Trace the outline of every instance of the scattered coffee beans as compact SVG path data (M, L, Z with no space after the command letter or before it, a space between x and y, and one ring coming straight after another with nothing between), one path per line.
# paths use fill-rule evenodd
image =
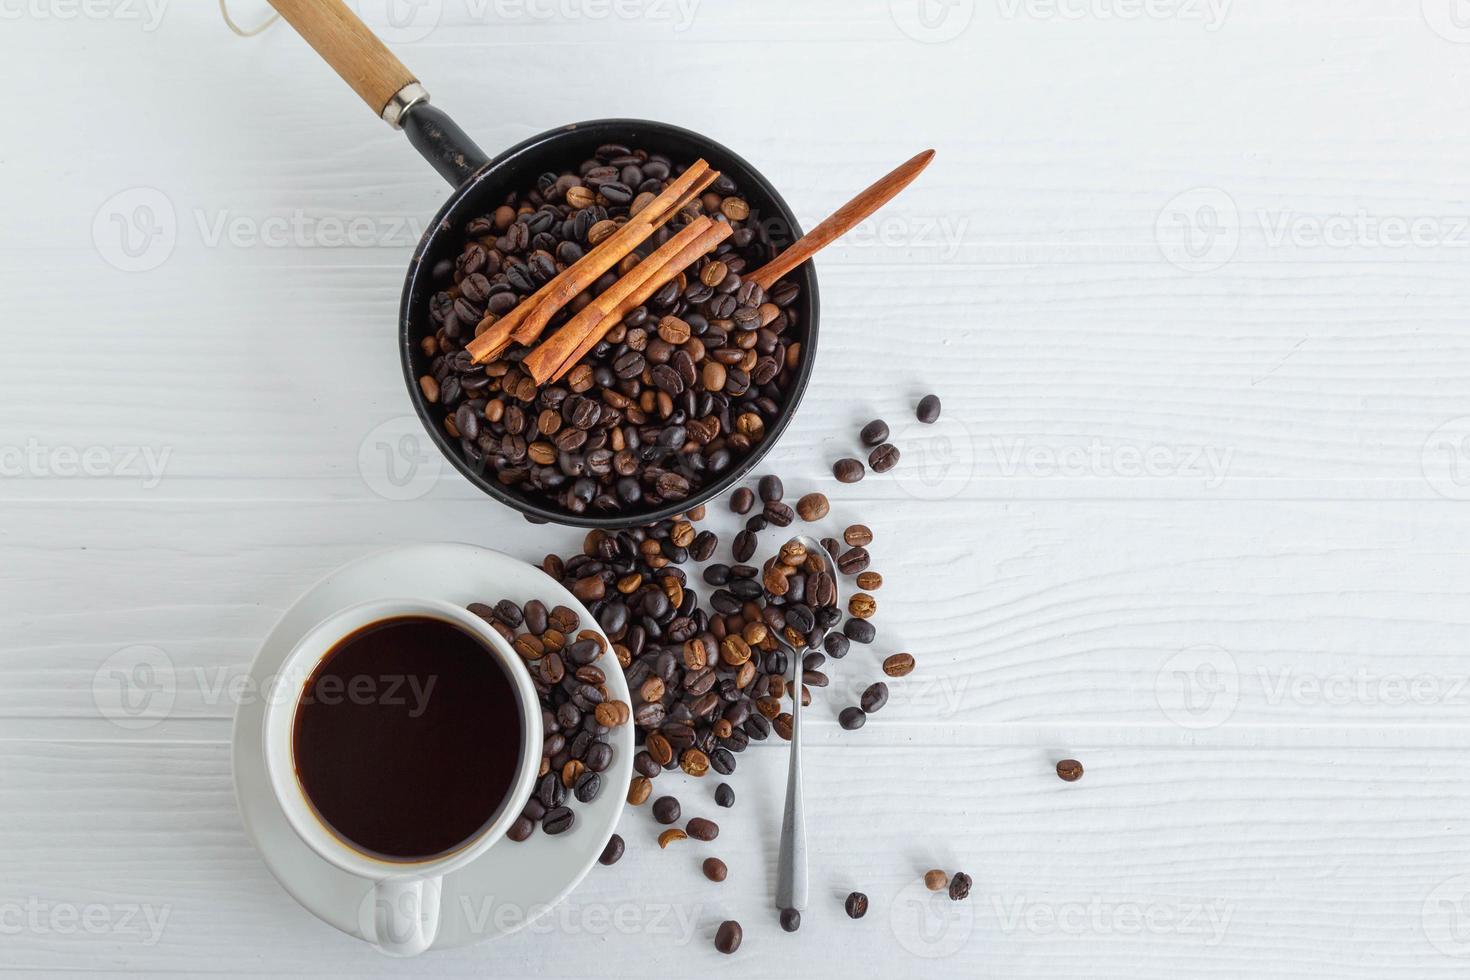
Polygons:
M708 880L718 883L726 880L728 873L728 869L724 861L714 857L709 857L702 862L702 870L704 875Z
M781 927L784 931L791 933L795 932L800 928L801 920L801 914L796 908L785 908L781 910L779 919Z
M844 623L843 632L851 641L866 644L872 643L876 636L876 629L871 622L859 619L849 619Z
M748 487L739 487L733 493L729 502L730 510L737 514L745 515L754 507L755 494Z
M933 869L925 872L924 881L928 890L936 892L945 890L948 886L949 882L949 876L945 871L938 869Z
M720 924L716 933L715 946L718 951L727 955L732 954L739 949L743 936L743 931L739 923L733 920L726 920Z
M1075 782L1083 776L1083 765L1076 760L1067 759L1059 761L1056 765L1057 775L1063 780L1069 782Z
M880 711L886 704L889 697L889 691L885 682L875 682L865 689L860 698L860 704L863 711L870 714Z
M948 888L948 894L951 900L962 901L969 897L972 885L972 879L968 874L961 872L956 872L951 879Z
M890 443L886 443L872 450L868 459L868 465L876 473L884 473L894 468L900 460L900 451Z
M652 806L652 813L655 820L660 824L669 825L679 821L681 814L681 808L678 800L671 796L662 796L655 800Z
M931 424L939 418L941 409L940 400L937 395L929 394L921 399L917 406L916 415L919 421L926 424Z
M716 788L714 796L716 804L723 808L729 808L733 806L735 801L735 795L733 789L726 783L722 783Z
M859 460L851 458L843 458L833 464L833 475L839 482L849 484L858 482L865 476L865 468Z
M838 718L840 726L845 730L854 731L861 728L865 725L867 717L862 708L855 706L848 706L841 711Z
M868 447L875 447L887 441L890 431L887 423L880 419L875 419L863 427L860 433L860 438L863 444Z
M718 837L719 827L714 821L703 818L692 818L687 825L687 832L690 837L696 840L706 842L714 840Z
M803 521L810 522L821 520L828 515L830 508L829 500L826 496L817 492L804 495L799 499L796 510Z
M599 863L605 866L610 866L618 862L623 856L625 849L625 841L618 835L613 833L599 858Z
M781 501L784 496L784 487L780 478L775 475L767 475L760 478L758 485L758 491L761 500L766 503Z
M868 908L868 897L863 893L855 891L849 894L844 902L846 914L853 919L860 919L866 915Z

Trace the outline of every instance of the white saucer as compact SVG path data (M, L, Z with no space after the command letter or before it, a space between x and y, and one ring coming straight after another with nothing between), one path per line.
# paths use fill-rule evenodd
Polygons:
M592 804L574 804L576 823L571 830L553 839L539 830L522 844L504 838L471 865L444 877L439 931L431 949L455 948L521 930L568 895L597 861L622 812L632 769L633 727L625 724L612 733L613 762L604 775L603 790ZM601 629L574 596L538 568L501 553L464 544L428 544L401 548L361 558L328 575L291 606L269 635L251 668L252 690L266 691L287 654L306 631L340 609L369 600L392 597L429 597L464 605L508 598L521 604L538 597L550 607L560 603L580 613L583 628ZM361 939L360 916L371 895L371 883L340 870L318 857L294 834L273 795L265 772L262 736L266 698L246 699L235 717L232 752L236 795L245 827L274 876L301 905L335 928ZM606 671L608 688L614 697L631 704L626 680L609 654L599 664Z

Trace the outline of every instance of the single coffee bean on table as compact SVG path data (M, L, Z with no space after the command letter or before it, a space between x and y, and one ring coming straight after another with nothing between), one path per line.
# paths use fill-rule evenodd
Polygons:
M928 394L923 397L918 404L916 411L916 417L922 423L931 424L938 420L941 409L940 400L936 394Z
M874 539L874 534L868 526L863 524L853 524L844 529L843 538L848 545L855 547L863 547L871 543Z
M858 574L855 581L859 588L869 592L878 590L882 587L883 581L881 574L875 571L868 570Z
M681 815L681 808L678 800L671 796L662 796L655 800L652 806L652 813L654 818L658 823L668 825L677 822Z
M850 641L866 644L872 643L876 637L876 629L872 623L866 620L853 618L846 621L843 627L843 633Z
M813 522L823 519L828 515L830 508L829 500L825 495L818 492L813 492L802 496L798 501L796 512L801 519L806 522Z
M876 599L870 595L861 592L855 594L849 599L848 610L851 615L861 619L868 619L875 615L877 606Z
M885 682L875 682L865 689L860 698L860 704L863 711L870 714L880 711L886 704L889 697L889 690Z
M1072 759L1060 760L1056 765L1057 775L1063 780L1069 782L1075 782L1083 776L1083 767L1081 763Z
M858 482L863 479L865 472L863 462L849 457L840 459L834 464L832 469L834 477L841 483L850 484Z
M924 874L924 881L928 890L935 892L946 890L949 884L949 877L948 873L940 869L931 869Z
M868 898L863 892L853 891L847 896L844 905L846 913L851 919L860 919L866 915L868 908Z
M876 447L888 440L890 433L887 423L881 419L875 419L864 426L860 432L860 438L864 446L871 447Z
M619 835L613 834L609 839L599 858L599 863L605 866L610 866L618 862L622 857L625 851L625 842Z
M784 486L782 480L774 474L762 476L758 482L758 492L761 500L766 503L781 501L784 496Z
M882 666L883 672L892 677L902 677L911 673L915 665L915 658L910 653L898 653L890 656L885 659Z
M782 929L789 933L794 933L800 928L801 920L801 914L797 909L788 907L781 910L779 920Z
M900 451L890 443L886 443L872 450L868 458L868 465L876 473L885 473L893 469L898 463L900 459Z
M730 787L728 783L722 783L716 788L714 796L716 804L723 808L727 808L732 807L735 801L735 797L734 790Z
M679 828L671 828L662 832L658 837L658 844L661 849L665 849L672 843L682 840L686 840L688 836L686 832Z
M856 546L842 553L836 560L838 571L845 575L856 575L867 569L871 560L869 552L862 546Z
M709 880L717 883L725 881L728 875L728 869L724 861L714 857L709 857L702 862L702 870L705 877Z
M861 707L850 706L843 709L839 715L839 724L844 730L853 731L860 729L866 724L867 714Z
M962 901L968 898L972 885L972 879L967 873L957 872L951 877L948 888L948 894L951 900Z
M740 947L743 937L743 931L739 923L733 920L726 920L718 927L715 939L715 948L720 952L727 955L735 953Z
M714 821L703 818L693 818L688 823L686 829L689 836L694 839L705 842L715 840L719 834L719 827Z
M730 509L735 513L741 515L748 514L755 504L755 494L748 487L739 487L733 493L729 502Z

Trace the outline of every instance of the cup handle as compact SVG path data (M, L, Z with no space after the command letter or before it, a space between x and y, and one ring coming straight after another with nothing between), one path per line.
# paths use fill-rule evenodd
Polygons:
M395 877L376 881L373 892L373 942L383 952L390 956L407 957L419 955L430 947L436 937L439 921L442 877Z

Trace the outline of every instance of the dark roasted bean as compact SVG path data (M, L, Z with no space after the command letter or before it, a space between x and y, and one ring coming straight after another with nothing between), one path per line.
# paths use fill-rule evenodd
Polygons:
M673 824L679 820L681 813L681 808L678 800L671 796L661 796L652 803L652 811L654 818L658 823L666 825Z
M710 857L705 859L702 865L703 874L709 881L719 883L726 880L728 873L728 869L725 863L718 858Z
M868 465L876 473L886 473L899 463L900 453L896 447L889 443L885 443L872 450L868 459Z
M859 460L851 458L842 458L833 464L832 472L839 482L850 484L860 481L865 474L864 466Z
M784 493L783 483L779 477L774 475L767 475L760 478L758 485L760 500L768 503L782 500Z
M889 695L888 686L883 682L875 682L865 689L860 698L860 704L863 711L870 714L876 712L886 705Z
M972 885L971 876L963 872L957 872L951 877L948 888L948 896L955 901L962 901L968 898Z
M739 948L744 935L739 923L733 920L725 920L718 927L714 944L716 949L723 954L729 955L735 953Z
M928 394L921 399L916 410L916 416L921 423L932 424L940 417L941 406L939 396L932 394Z
M609 839L599 858L599 863L605 866L610 866L617 863L623 856L625 849L625 842L618 834L613 834Z
M686 830L691 838L701 841L711 841L717 838L719 833L719 827L714 821L703 818L693 818L687 823Z
M739 487L733 493L729 501L730 508L734 513L743 515L749 513L755 503L755 495L749 488Z
M565 832L575 824L575 813L569 808L564 806L549 811L542 821L542 828L547 834L555 836Z
M781 927L785 932L792 933L796 932L800 928L801 920L801 914L797 909L788 907L781 910L779 920Z
M850 706L843 709L839 715L839 723L842 728L850 731L862 728L866 721L866 714L861 707Z
M846 914L853 919L860 919L866 915L868 908L868 898L864 893L853 891L847 897L844 904Z
M726 783L722 783L716 788L714 796L715 801L720 807L727 808L733 806L735 797L733 789Z
M887 423L880 419L875 419L863 427L860 433L860 439L865 446L875 447L887 441L890 431Z
M1056 773L1063 781L1074 782L1080 779L1083 774L1083 765L1076 760L1067 759L1059 761L1056 765Z
M867 644L873 642L876 636L876 630L871 622L859 619L849 619L844 623L843 630L844 635L854 642Z
M820 493L814 492L805 495L799 499L796 509L797 513L803 521L810 522L821 520L827 516L831 507L827 497Z

